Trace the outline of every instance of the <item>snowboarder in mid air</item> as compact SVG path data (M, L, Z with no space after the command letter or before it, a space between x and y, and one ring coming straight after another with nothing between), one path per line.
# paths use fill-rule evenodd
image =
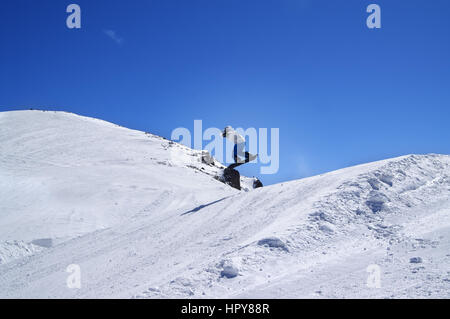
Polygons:
M228 139L234 143L233 159L235 163L230 165L228 168L232 169L243 164L253 161L258 155L253 155L246 151L245 150L245 141L244 137L235 131L231 126L227 126L223 131L223 137Z

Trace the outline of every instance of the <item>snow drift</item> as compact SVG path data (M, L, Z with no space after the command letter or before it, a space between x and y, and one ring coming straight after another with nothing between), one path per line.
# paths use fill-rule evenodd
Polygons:
M206 164L201 161L202 153L150 134L127 129L102 121L59 112L22 111L0 113L0 297L63 298L196 298L265 297L269 298L402 297L450 297L450 157L445 155L412 155L348 168L322 175L254 190L240 192L216 180L222 166L218 163ZM67 265L80 265L82 289L67 288ZM368 285L369 269L379 269L379 289ZM251 185L252 180L244 177L243 184Z

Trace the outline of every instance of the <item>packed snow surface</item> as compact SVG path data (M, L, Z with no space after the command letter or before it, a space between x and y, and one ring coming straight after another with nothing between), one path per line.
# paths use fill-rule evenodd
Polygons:
M131 130L103 121L61 112L22 111L0 113L0 298L361 298L450 298L450 157L446 155L411 155L347 168L321 175L253 190L238 191L216 180L223 167L220 163L206 164L201 161L202 153L148 133ZM68 287L69 265L79 265L81 288ZM244 185L253 179L242 178Z

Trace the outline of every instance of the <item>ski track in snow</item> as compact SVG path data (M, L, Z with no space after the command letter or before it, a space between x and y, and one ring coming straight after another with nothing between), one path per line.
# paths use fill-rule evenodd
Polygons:
M354 298L450 298L450 157L445 155L411 155L347 168L321 175L271 186L247 192L235 190L214 179L223 167L218 163L212 166L201 163L201 153L153 135L120 127L103 121L60 112L21 111L0 113L0 298ZM67 289L67 265L80 264L82 289ZM381 288L368 288L368 265L379 265ZM243 184L249 185L252 179L243 178ZM413 263L410 258L418 258L421 262Z

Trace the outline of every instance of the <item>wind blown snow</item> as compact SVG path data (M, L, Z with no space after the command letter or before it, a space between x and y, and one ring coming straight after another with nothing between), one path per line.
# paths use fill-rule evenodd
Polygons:
M209 164L201 161L202 153L151 134L128 129L103 121L62 112L22 111L0 113L0 298L353 298L450 298L450 157L446 155L410 155L343 169L318 176L253 190L248 186L241 192L218 181L223 166L215 161ZM80 265L81 289L70 289L67 284L67 267L73 264ZM377 289L368 283L373 274L370 269L379 269ZM252 178L241 177L243 185L251 185Z

